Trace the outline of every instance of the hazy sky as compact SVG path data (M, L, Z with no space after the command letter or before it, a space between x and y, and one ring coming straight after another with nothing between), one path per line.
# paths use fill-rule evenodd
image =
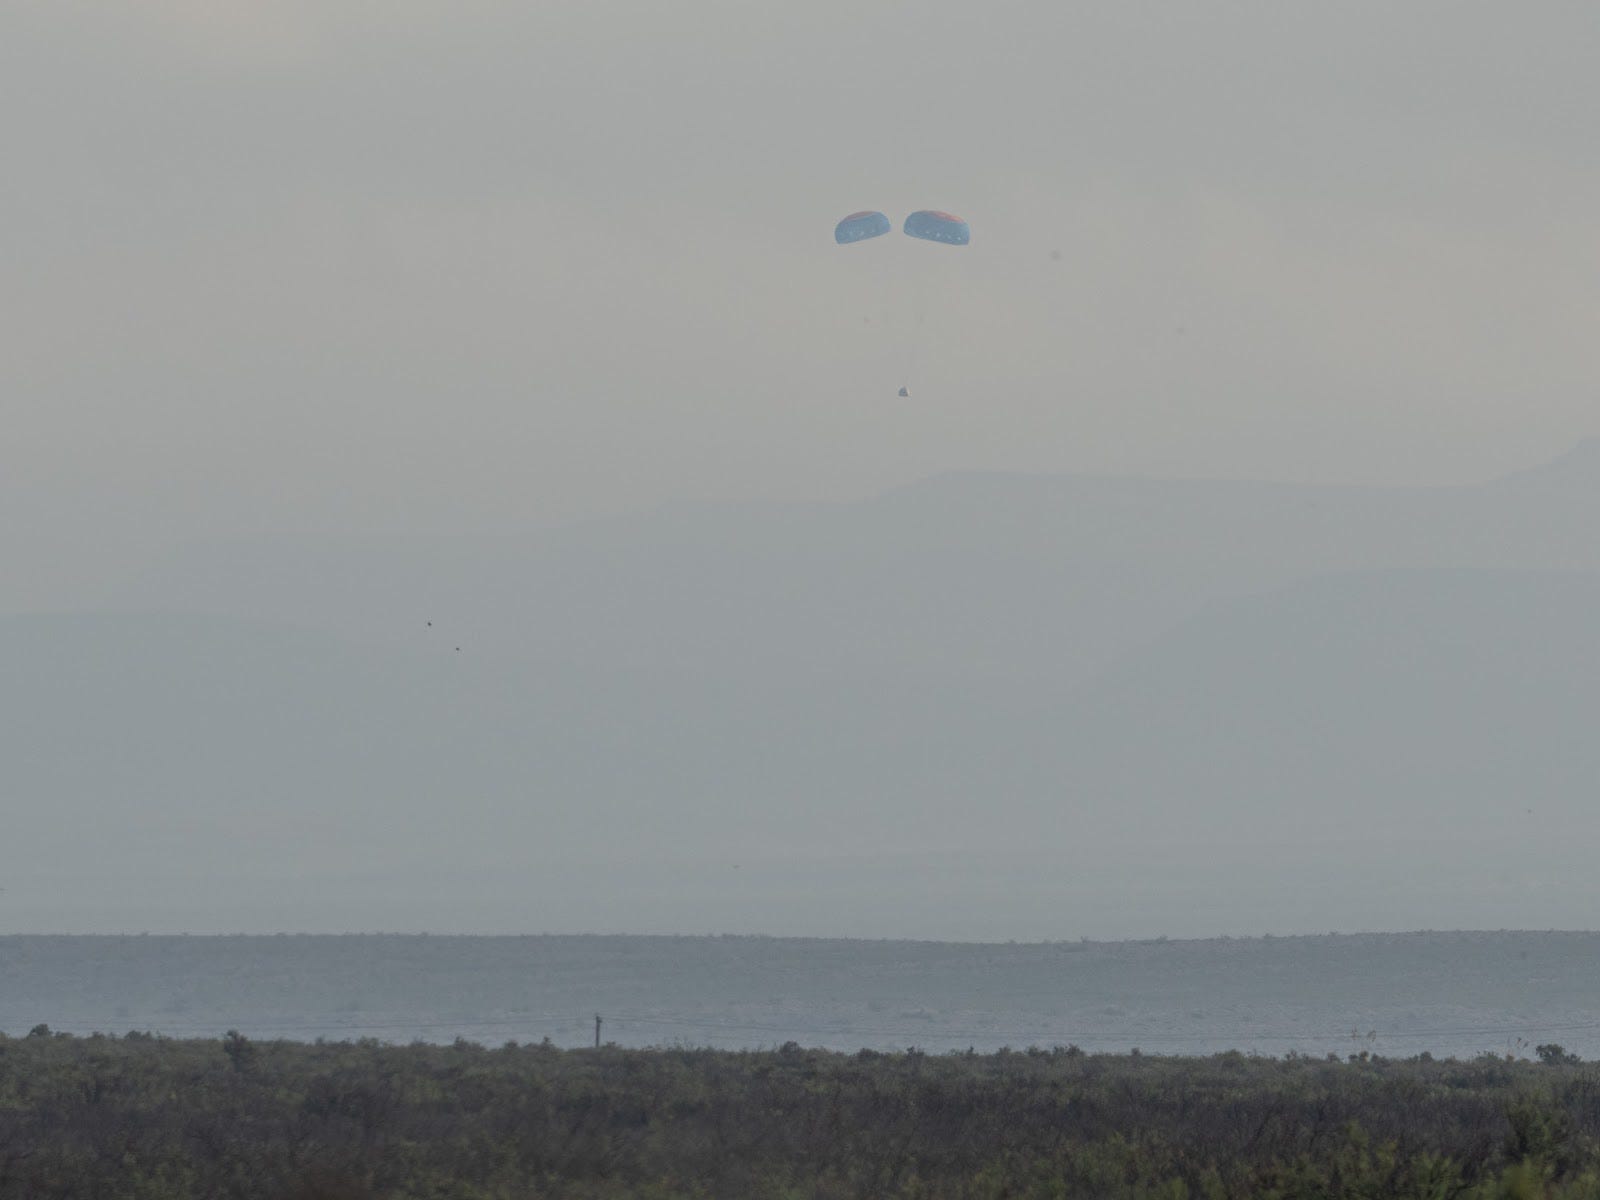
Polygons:
M941 469L977 467L1370 481L1475 479L1547 457L1595 430L1600 357L1600 10L1580 3L1016 3L452 2L10 0L0 11L0 414L0 495L11 562L70 580L61 558L219 535L480 532L696 497L860 495ZM829 236L836 217L859 208L950 208L972 221L973 245L963 252L894 238L842 249ZM893 396L907 377L909 326L926 303L911 402Z
M911 798L871 810L883 830L913 829L926 753L916 708L848 692L861 708L907 718L893 759L822 691L811 735L786 708L793 685L741 648L824 646L848 667L917 633L918 670L957 659L981 679L994 644L1054 680L1053 629L1104 652L1093 618L1164 620L1292 573L1419 566L1591 569L1594 451L1510 490L1421 499L1395 550L1380 502L1234 490L1215 521L1183 491L1021 490L1013 503L958 486L862 517L742 518L696 542L648 521L610 538L584 530L518 575L461 573L421 543L482 547L523 528L706 498L855 499L953 468L1428 484L1477 480L1550 459L1600 427L1600 10L1591 5L1476 3L893 3L222 0L7 0L0 26L0 614L123 603L290 616L324 608L364 634L385 612L418 639L424 613L471 633L426 670L483 674L483 720L451 741L445 718L419 706L416 759L381 763L415 786L420 835L400 821L394 844L432 849L453 762L500 771L481 791L538 830L584 795L654 796L604 772L661 733L663 768L697 804L712 777L753 824L750 846L787 845L783 779L843 804L880 774ZM380 702L357 698L301 730L304 696L366 696L363 669L266 693L258 708L305 736L276 743L240 719L237 742L196 736L213 708L174 648L122 630L142 659L94 658L109 684L58 667L83 637L47 638L24 621L11 630L12 709L14 760L31 753L41 782L10 802L65 830L48 797L106 797L152 839L149 864L204 858L171 797L180 767L219 765L187 795L236 794L223 834L278 820L276 787L347 719L378 721ZM526 809L527 762L479 751L477 737L523 750L539 704L566 704L558 685L506 702L487 612L556 639L587 630L596 695L632 646L707 646L779 697L766 707L735 687L694 710L679 684L615 686L569 771ZM1404 772L1479 744L1480 724L1547 773L1505 777L1567 803L1593 794L1588 738L1554 744L1505 697L1522 694L1446 646L1493 698L1429 742L1438 705L1422 701L1374 734L1349 703L1351 735L1412 748L1364 796L1454 795L1454 777L1419 790ZM833 222L860 208L955 210L974 227L965 251L894 236L835 247ZM330 750L330 813L364 838L386 789ZM1405 926L1593 911L1582 889L1554 909L1403 908ZM1541 624L1542 591L1475 638L1490 649ZM226 686L267 686L279 657L242 632L248 663ZM999 719L964 686L951 686L949 729ZM455 866L476 873L507 827L484 819ZM1346 623L1353 643L1384 627L1384 581ZM1188 794L1193 772L1181 754L1150 777L1150 795ZM1585 663L1556 645L1542 699ZM1361 925L1362 911L1329 907L1305 918L1310 928ZM1306 684L1266 673L1257 713ZM1443 610L1479 585L1450 576L1426 602ZM1183 710L1171 720L1173 747L1211 736ZM749 784L723 763L721 739L749 751ZM1593 631L1585 593L1571 604L1574 646ZM984 501L970 547L945 526ZM197 715L145 686L164 669ZM35 915L76 888L34 882ZM1252 928L1244 917L1193 910L1204 928ZM958 806L993 782L977 757ZM82 784L81 763L102 763L116 789ZM393 554L347 554L344 539L379 539ZM298 558L249 547L323 541ZM872 913L849 931L905 931ZM432 674L404 695L447 696Z

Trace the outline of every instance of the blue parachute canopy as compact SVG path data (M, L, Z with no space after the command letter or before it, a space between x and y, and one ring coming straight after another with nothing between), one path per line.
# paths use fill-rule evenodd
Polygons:
M836 243L846 244L877 237L892 232L892 223L884 213L873 211L862 211L847 216L838 223L835 230Z
M970 230L966 221L949 213L935 210L922 210L913 213L905 219L903 230L905 234L912 237L955 245L967 245L970 241Z

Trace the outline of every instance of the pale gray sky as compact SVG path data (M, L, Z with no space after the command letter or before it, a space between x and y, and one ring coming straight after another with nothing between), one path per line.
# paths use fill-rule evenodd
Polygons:
M1554 459L1600 428L1600 7L1575 3L1060 3L443 0L8 0L0 12L0 811L18 814L0 851L1 928L643 928L1002 937L1593 922L1596 539L1600 442L1500 484L1476 482ZM862 208L955 210L973 225L964 250L894 236L838 248L833 222ZM1066 481L971 470L1456 486L1409 490Z
M0 11L0 240L0 489L11 553L46 577L62 554L142 550L193 536L488 531L705 496L850 497L954 467L1380 481L1465 481L1545 458L1595 430L1600 361L1600 11L1581 3L948 3L313 2L13 0ZM859 207L957 210L975 229L966 252L893 239L850 249L831 244L832 221ZM930 254L938 259L912 402L897 402L905 325Z

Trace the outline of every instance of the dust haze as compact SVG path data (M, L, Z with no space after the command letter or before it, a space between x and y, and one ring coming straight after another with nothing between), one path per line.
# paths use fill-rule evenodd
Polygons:
M1600 188L1593 13L1577 6L1080 6L623 4L24 3L0 14L5 182L0 187L0 784L0 931L712 931L983 940L1594 925L1600 659L1596 381L1600 376ZM950 208L972 223L973 245L939 260L906 400L906 239L875 260L831 244L833 221L865 208Z

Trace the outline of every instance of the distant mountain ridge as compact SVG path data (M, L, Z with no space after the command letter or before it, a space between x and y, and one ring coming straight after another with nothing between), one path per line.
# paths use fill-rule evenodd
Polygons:
M1600 490L1600 442L1542 470L1467 489L1368 489L963 475L846 506L684 510L569 532L499 554L340 555L308 570L283 557L210 555L143 580L144 612L0 617L0 790L12 835L0 849L0 928L375 928L403 918L420 928L724 929L1007 937L1391 927L1396 924L1588 925L1597 895L1585 865L1600 849L1592 798L1600 767L1591 715L1600 709L1600 547L1582 489ZM1297 854L1353 854L1371 877L1347 895L1334 858L1321 875L1282 866ZM211 886L233 899L197 911L189 898Z
M1600 495L1600 440L1535 470L1464 488L1391 488L976 473L940 476L855 504L684 507L483 546L208 547L154 566L112 606L225 612L410 641L430 618L495 652L614 664L719 667L760 660L782 669L820 670L869 662L968 673L1083 677L1213 599L1244 595L1317 574L1407 566L1600 570L1600 541L1575 493Z

